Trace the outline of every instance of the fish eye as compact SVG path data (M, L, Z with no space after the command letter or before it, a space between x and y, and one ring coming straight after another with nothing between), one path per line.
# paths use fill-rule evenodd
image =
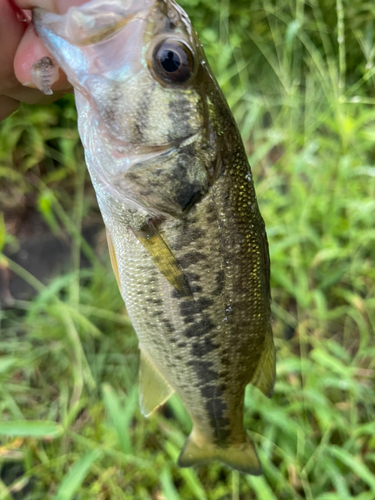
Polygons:
M168 83L183 84L187 82L191 79L195 72L194 56L192 51L185 43L175 40L164 40L155 47L152 57L152 68L156 76L164 82Z

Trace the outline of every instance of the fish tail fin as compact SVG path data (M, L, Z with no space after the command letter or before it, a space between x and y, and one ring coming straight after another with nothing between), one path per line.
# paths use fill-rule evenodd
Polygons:
M238 445L232 445L225 447L221 447L208 442L204 442L197 444L194 439L194 430L187 440L182 450L178 459L178 465L183 468L198 465L216 460L219 460L231 468L241 472L253 475L262 475L261 465L253 443L248 437L244 442Z

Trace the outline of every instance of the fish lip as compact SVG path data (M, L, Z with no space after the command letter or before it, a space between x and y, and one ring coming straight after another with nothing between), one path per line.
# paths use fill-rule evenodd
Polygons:
M107 40L118 33L126 24L137 18L141 18L158 0L91 0L81 5L77 6L72 5L65 13L61 14L50 12L40 7L33 8L32 19L39 35L45 29L62 38L69 43L78 47L83 47L89 45L96 45ZM95 26L95 21L108 18L108 24L106 24Z

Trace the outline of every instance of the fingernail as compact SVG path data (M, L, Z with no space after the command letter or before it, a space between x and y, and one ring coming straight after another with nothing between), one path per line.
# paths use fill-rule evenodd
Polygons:
M13 0L9 0L9 4L12 9L15 13L18 21L27 23L29 22L26 12L21 9L15 4Z

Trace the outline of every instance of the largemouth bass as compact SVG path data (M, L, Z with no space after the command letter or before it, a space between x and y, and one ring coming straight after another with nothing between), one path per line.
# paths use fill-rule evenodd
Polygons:
M37 31L74 86L79 119L79 128L87 163L107 232L112 265L131 320L140 342L140 404L143 414L148 416L176 391L193 421L193 429L178 459L179 466L185 467L217 459L237 470L252 474L261 474L261 467L254 447L243 427L244 392L247 384L252 383L268 396L272 393L275 376L275 357L270 317L269 254L264 222L259 211L250 168L240 135L225 99L211 71L198 38L186 13L172 0L94 0L61 16L35 9L34 20Z

